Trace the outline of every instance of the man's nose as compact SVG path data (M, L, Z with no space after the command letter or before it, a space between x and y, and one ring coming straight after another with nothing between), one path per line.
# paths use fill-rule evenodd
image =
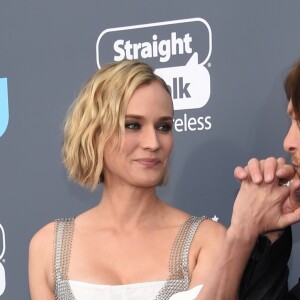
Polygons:
M283 144L284 150L291 153L294 152L297 147L297 140L296 134L298 129L298 126L295 121L293 121L285 138ZM300 142L300 141L298 141L299 144Z

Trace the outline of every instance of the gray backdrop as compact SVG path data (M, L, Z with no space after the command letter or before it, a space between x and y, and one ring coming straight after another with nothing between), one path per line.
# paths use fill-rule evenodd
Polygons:
M73 216L97 204L102 189L92 193L68 181L60 157L62 138L62 125L66 111L84 82L97 67L115 59L132 56L143 58L165 76L172 89L175 105L178 109L175 114L175 147L170 168L171 178L168 186L159 189L159 193L166 201L195 215L217 216L225 225L229 224L232 206L239 184L233 179L233 170L236 165L245 164L250 157L283 156L282 142L290 123L286 115L286 103L282 81L291 64L300 57L300 2L295 0L285 1L278 0L241 2L232 0L224 1L209 0L185 1L178 0L166 1L115 0L105 1L54 0L50 1L30 0L24 1L2 0L0 4L0 197L0 300L29 299L27 272L28 244L32 236L40 227L56 218ZM293 226L294 239L292 256L290 260L290 286L296 282L300 271L300 224Z

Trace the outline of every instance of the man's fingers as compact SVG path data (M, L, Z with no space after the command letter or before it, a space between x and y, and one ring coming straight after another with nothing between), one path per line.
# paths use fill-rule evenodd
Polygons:
M263 180L263 176L261 166L262 163L263 165L263 161L259 161L258 159L254 158L253 158L248 161L248 168L250 177L255 184L260 184Z
M279 168L283 166L286 165L286 161L285 158L281 157L277 158L278 169Z
M290 191L290 203L293 209L296 209L300 207L300 180L299 179L297 180L293 180L295 181L291 184Z
M273 182L276 177L283 183L295 177L295 170L291 165L287 165L285 159L282 157L277 158L273 157L270 157L264 160L258 160L257 158L253 158L249 160L247 166L243 168L243 167L239 166L235 168L234 173L235 178L240 181L247 179L251 180L256 184L261 184L262 182L269 183Z
M273 157L268 157L264 162L263 170L264 180L266 183L270 183L274 180L276 171L278 166L278 161L277 159Z
M276 172L276 176L280 179L289 180L294 177L296 172L295 171L293 167L293 166L285 164L278 168Z
M247 179L248 177L247 167L245 168L244 168L240 166L239 166L234 169L234 176L237 180L241 181Z
M298 208L294 211L286 215L285 214L285 218L281 226L281 228L283 228L296 223L299 222L300 222L300 207Z

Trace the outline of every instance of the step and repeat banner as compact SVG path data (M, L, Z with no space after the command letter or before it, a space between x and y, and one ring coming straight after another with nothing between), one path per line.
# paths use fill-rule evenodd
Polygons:
M97 69L110 62L126 59L140 59L152 65L156 73L165 79L171 90L175 108L174 123L175 146L170 165L170 179L167 186L159 188L159 195L169 203L194 215L207 215L229 226L233 202L239 186L232 175L235 165L245 165L250 157L283 156L289 158L284 152L282 143L289 126L289 120L286 114L287 103L283 88L283 80L290 67L300 56L300 1L249 1L244 3L232 0L224 1L184 1L180 0L166 1L157 0L147 1L99 0L73 1L3 0L0 4L0 300L29 299L27 268L28 244L33 234L45 224L57 218L75 216L97 204L101 195L101 187L93 193L68 181L61 159L62 129L66 111L88 77ZM300 272L300 224L293 226L293 250L290 262L290 286L296 282Z

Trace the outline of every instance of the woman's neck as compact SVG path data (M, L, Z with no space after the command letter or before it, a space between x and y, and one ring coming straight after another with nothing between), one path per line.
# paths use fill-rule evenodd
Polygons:
M96 208L96 211L109 222L113 223L117 227L130 230L130 228L135 228L139 225L155 222L163 217L163 211L164 203L157 197L155 188L143 188L126 186L128 187L119 187L111 188L104 186L102 198L99 204Z

